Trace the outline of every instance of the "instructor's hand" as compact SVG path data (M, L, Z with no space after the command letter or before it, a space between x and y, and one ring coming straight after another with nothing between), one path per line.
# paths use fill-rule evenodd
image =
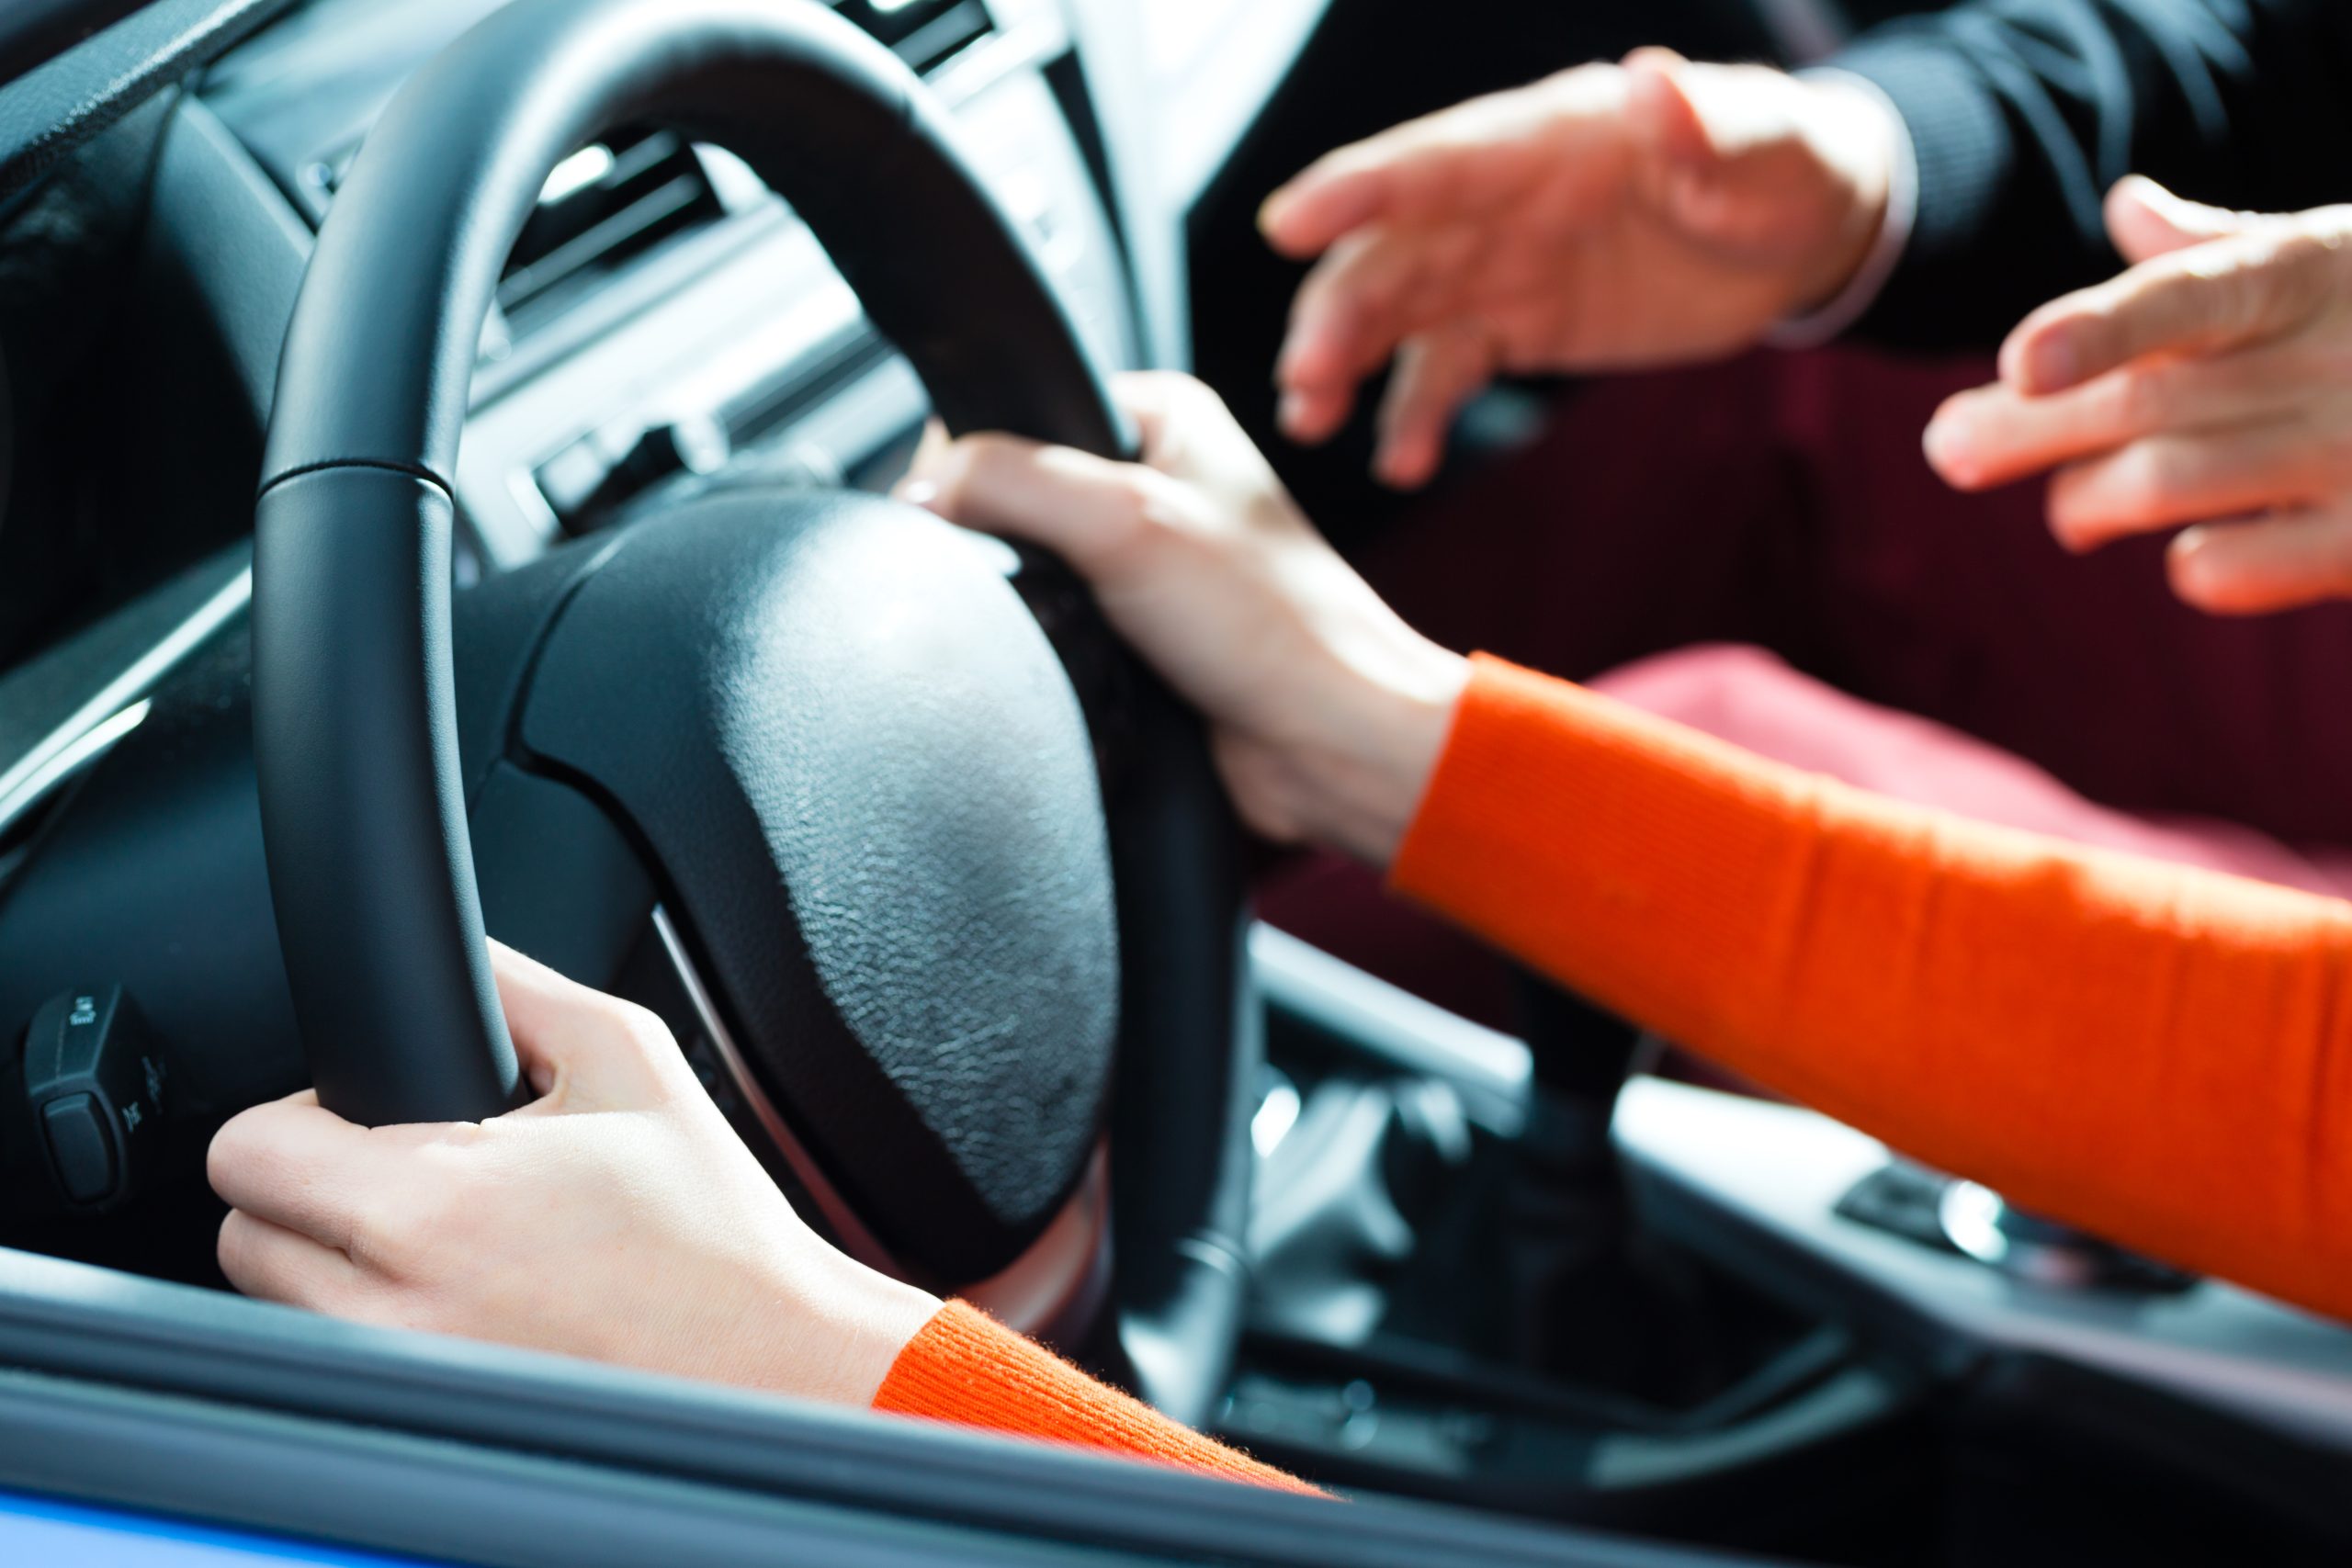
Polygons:
M1140 429L1144 460L1127 465L993 434L927 444L899 493L956 523L1052 548L1091 582L1108 618L1149 663L1211 721L1216 762L1242 816L1258 831L1279 840L1319 841L1385 864L1417 807L1467 674L1466 662L1409 629L1313 529L1213 391L1181 375L1146 374L1120 378L1114 389Z
M219 1260L232 1282L248 1294L365 1321L444 1332L862 1406L939 1303L846 1258L809 1230L718 1112L658 1019L493 944L492 964L510 1029L538 1099L520 1110L482 1122L360 1128L322 1109L309 1091L240 1113L217 1134L209 1155L211 1184L232 1209L219 1235Z
M2004 344L1999 382L1951 399L1927 430L1928 459L1955 486L1974 491L2053 469L2048 502L2052 529L2067 547L2085 551L2128 535L2190 525L2172 540L2168 559L2175 591L2188 603L2216 613L2251 614L2352 594L2352 207L2324 209L2289 216L2242 214L2195 205L2136 176L2120 183L2107 201L2109 233L2132 267L2113 280L2059 299L2030 315Z
M1322 441L1346 422L1362 380L1396 358L1382 413L1377 474L1393 485L1418 486L1434 472L1452 414L1497 372L1577 371L1653 366L1724 355L1752 344L1780 320L1830 300L1867 257L1886 208L1900 130L1882 99L1833 79L1798 79L1765 67L1691 64L1663 50L1643 50L1620 65L1588 65L1418 119L1327 155L1268 198L1260 219L1268 240L1285 255L1321 258L1299 292L1278 367L1283 429L1295 440Z

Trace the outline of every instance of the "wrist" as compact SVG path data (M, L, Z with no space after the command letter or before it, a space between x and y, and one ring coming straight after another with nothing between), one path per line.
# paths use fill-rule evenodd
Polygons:
M808 1269L807 1256L787 1266L770 1300L782 1305L769 1314L760 1331L771 1352L756 1376L760 1385L776 1392L852 1408L867 1408L906 1346L941 1309L942 1302L928 1292L893 1279L826 1247L820 1266Z
M1875 89L1835 71L1803 77L1810 105L1808 141L1838 195L1829 232L1795 274L1789 314L1815 312L1849 289L1869 264L1886 224L1907 134L1892 105Z
M1383 868L1388 863L1419 807L1451 727L1452 716L1471 673L1468 660L1416 634L1399 622L1383 637L1336 651L1337 675L1314 717L1315 734L1295 750L1302 835Z

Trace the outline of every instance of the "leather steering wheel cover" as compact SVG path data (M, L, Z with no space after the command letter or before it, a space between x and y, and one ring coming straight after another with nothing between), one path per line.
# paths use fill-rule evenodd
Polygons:
M262 488L305 469L357 464L414 471L449 488L482 325L504 261L556 162L607 130L654 121L730 149L787 198L821 238L873 321L915 365L940 416L955 430L1006 430L1109 455L1130 445L1093 363L1018 228L1002 213L957 151L952 126L913 74L891 52L821 6L765 0L514 0L425 65L401 88L367 139L323 226L283 349Z
M483 1119L514 1103L516 1067L490 976L463 807L448 637L449 495L478 343L502 265L556 162L609 128L650 120L730 148L786 197L825 241L875 323L909 356L950 429L1000 429L1109 455L1125 448L1125 428L1080 339L1023 238L956 151L951 126L898 58L824 7L765 0L518 0L479 24L407 82L371 132L322 227L285 341L257 508L254 715L266 851L297 1013L322 1104L361 1122Z
M555 161L612 124L658 118L731 148L800 207L882 330L910 356L951 429L997 428L1114 456L1132 445L1085 350L1020 236L963 167L944 118L897 60L828 10L778 0L517 0L418 73L378 123L323 227L285 343L257 511L253 699L267 868L298 1021L322 1102L363 1123L481 1118L515 1096L514 1061L490 977L466 821L450 655L450 478L480 331L503 261ZM1204 1420L1222 1393L1239 1324L1258 1037L1242 969L1246 901L1237 827L1217 786L1200 725L1148 672L1135 670L1137 766L1110 824L1121 951L1119 1066L1112 1137L1118 1341L1141 1393L1182 1421Z

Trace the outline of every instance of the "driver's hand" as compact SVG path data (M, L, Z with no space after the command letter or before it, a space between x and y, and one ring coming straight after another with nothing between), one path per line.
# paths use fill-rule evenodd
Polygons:
M1883 99L1833 78L1801 80L1765 67L1691 64L1663 50L1641 50L1621 65L1589 65L1436 113L1327 155L1269 197L1260 220L1268 240L1288 256L1321 258L1299 292L1277 369L1282 428L1298 441L1322 441L1346 422L1361 383L1394 357L1397 364L1381 412L1376 474L1390 484L1418 486L1434 472L1452 414L1497 372L1579 371L1655 366L1722 355L1756 343L1777 321L1831 300L1866 259L1886 209L1900 130Z
M1385 864L1416 808L1468 672L1465 661L1409 629L1314 530L1214 392L1188 377L1152 372L1117 378L1114 393L1136 423L1144 444L1141 463L1122 464L1000 434L929 440L899 492L956 523L1050 547L1090 581L1112 624L1211 722L1216 762L1242 816L1257 831L1283 840L1317 840Z
M509 1025L537 1100L487 1122L360 1128L322 1109L310 1092L243 1111L220 1131L209 1150L209 1179L232 1209L219 1235L219 1260L231 1281L248 1294L364 1321L444 1332L856 1405L868 1404L899 1351L938 1307L936 1300L853 1262L808 1230L707 1099L663 1024L645 1010L595 992L493 942L491 957Z
M1951 483L1973 491L2049 470L2048 521L2063 544L2084 551L2124 536L2188 526L2172 539L2168 559L2175 590L2190 604L2219 613L2254 613L2352 595L2352 206L2278 216L2230 212L2185 201L2143 178L2127 178L2110 192L2106 210L2110 235L2132 266L2116 278L2056 300L2030 315L2004 344L1999 382L1952 398L1926 434L1928 458Z

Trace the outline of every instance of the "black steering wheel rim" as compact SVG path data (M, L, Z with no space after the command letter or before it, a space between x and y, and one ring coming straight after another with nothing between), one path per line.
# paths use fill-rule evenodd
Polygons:
M824 8L747 0L517 0L423 68L373 129L322 231L286 341L266 455L257 524L256 730L272 884L302 1031L322 1102L356 1121L476 1120L511 1106L516 1090L514 1053L492 987L458 778L446 582L456 458L481 331L503 260L558 161L617 124L660 122L729 147L785 192L830 247L877 326L910 357L951 430L1001 429L1107 454L1125 445L1123 427L1083 344L1020 236L963 163L947 123L897 57ZM420 514L417 527L355 522L384 509ZM356 857L344 876L322 874L338 854ZM396 541L350 537L367 526L406 538Z
M323 228L287 335L257 503L254 708L265 840L280 938L305 1050L323 1104L362 1123L482 1119L515 1103L516 1066L489 970L459 763L449 621L455 462L480 333L503 260L555 163L616 125L657 122L733 151L796 204L887 337L910 360L951 430L998 429L1114 456L1128 438L1084 344L1026 244L956 152L951 123L897 58L822 6L763 0L515 0L413 77L372 131ZM1252 1035L1240 1002L1240 889L1231 837L1197 728L1146 681L1155 751L1152 791L1113 832L1124 933L1120 1107L1114 1117L1114 1225L1122 1237L1123 1336L1161 1404L1195 1414L1216 1386L1237 1316ZM1117 1184L1119 1164L1146 1167L1152 1179Z

